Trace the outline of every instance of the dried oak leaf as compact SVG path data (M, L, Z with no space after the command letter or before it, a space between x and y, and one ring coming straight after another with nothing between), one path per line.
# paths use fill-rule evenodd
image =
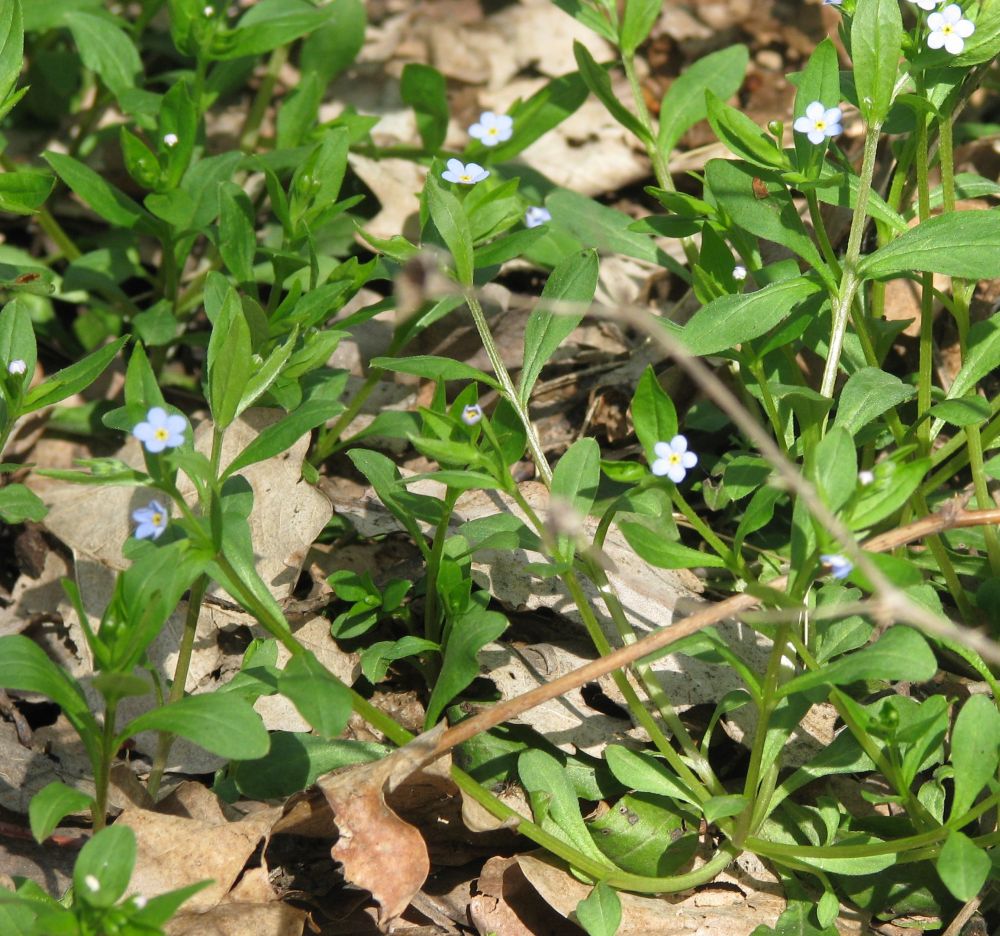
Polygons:
M340 836L331 849L332 858L342 863L345 879L369 891L379 905L379 925L384 931L393 920L401 915L424 884L430 869L427 847L419 831L401 819L386 803L386 797L428 762L440 735L446 726L442 724L381 760L319 778L317 785L332 810Z

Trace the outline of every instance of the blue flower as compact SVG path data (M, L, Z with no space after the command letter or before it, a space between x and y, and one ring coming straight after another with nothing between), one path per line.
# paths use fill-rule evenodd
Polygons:
M145 507L136 509L132 514L133 521L138 524L135 534L136 538L141 539L151 538L155 540L163 533L167 526L168 520L168 512L158 500L153 500Z
M473 426L480 422L483 416L482 407L478 404L469 404L464 407L460 417L463 423L469 426Z
M460 160L453 158L447 161L447 169L442 173L442 177L447 181L460 184L471 185L483 180L489 176L489 171L475 163L463 164Z
M184 417L174 414L168 414L164 408L156 406L150 409L147 415L146 421L140 423L133 429L132 434L143 443L147 451L154 454L162 452L167 448L173 448L182 445L184 441L184 432L187 427L187 423Z
M552 215L545 207L539 206L531 206L525 211L524 223L527 228L535 228L552 220Z
M847 577L853 569L853 563L841 554L824 554L820 556L822 564L827 568L834 579L843 579Z
M510 139L512 135L513 121L509 115L498 115L490 110L482 113L478 122L473 124L468 128L468 132L471 137L478 139L486 146L493 146L500 142L504 142Z
M697 464L697 457L694 453L687 450L687 441L684 435L676 435L668 442L657 442L654 446L655 459L651 467L652 474L659 476L666 476L676 484L683 480L688 470Z

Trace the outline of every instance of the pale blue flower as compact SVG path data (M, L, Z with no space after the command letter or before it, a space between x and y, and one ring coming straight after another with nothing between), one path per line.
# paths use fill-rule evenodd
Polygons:
M9 362L7 369L9 374L17 376L25 374L26 370L26 362L21 359L16 359Z
M793 125L795 131L806 134L810 142L818 145L828 138L836 136L843 132L842 123L842 112L839 107L827 108L819 101L813 101L807 107L804 115L796 119Z
M169 517L167 511L159 501L153 500L145 507L136 509L132 514L133 521L138 525L135 534L136 538L141 539L151 538L155 540L163 533L167 526Z
M510 139L512 135L513 121L509 115L498 115L490 110L482 113L478 122L473 124L468 128L468 132L471 137L478 139L486 146L492 146Z
M469 404L464 407L460 417L463 423L469 426L473 426L480 422L483 417L483 410L479 404Z
M687 438L682 435L676 435L668 442L658 442L653 446L656 457L650 469L654 475L667 477L676 484L683 480L688 470L697 464L697 457L694 453L687 450Z
M927 38L927 46L934 51L943 47L951 55L958 55L964 50L965 42L975 31L975 27L972 21L963 18L961 7L957 4L950 4L941 11L931 13L928 17L927 22L930 32Z
M827 568L834 579L843 579L847 577L853 569L853 563L841 554L824 554L820 556L822 564Z
M147 415L146 421L140 423L133 429L132 434L143 443L147 451L154 454L162 452L165 448L172 448L182 445L184 441L184 433L187 427L187 422L183 417L175 414L168 414L164 408L157 406L150 409Z
M442 173L442 177L447 181L455 183L470 185L483 180L489 176L489 171L475 163L463 164L460 160L453 158L447 161L447 169Z
M930 11L935 9L940 4L941 0L909 0L909 2L914 3L922 9L926 11Z
M539 206L531 206L525 211L524 223L527 228L535 228L552 220L552 214L545 207Z

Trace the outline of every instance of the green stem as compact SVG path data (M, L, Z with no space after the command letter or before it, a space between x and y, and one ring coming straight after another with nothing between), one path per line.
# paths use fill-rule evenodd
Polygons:
M184 627L179 645L173 680L167 699L167 703L180 701L184 696L187 678L190 668L197 631L197 626L203 599L209 583L207 575L201 575L191 587ZM148 793L155 800L165 771L167 760L175 737L171 732L161 731L158 735L157 746L147 784Z
M926 497L936 491L968 464L969 456L966 440L962 434L957 434L932 453L931 458L932 467L938 469L921 485L920 494ZM1000 394L990 401L991 418L984 428L980 430L981 440L985 451L1000 434Z
M545 456L535 427L531 420L526 408L521 402L514 384L504 363L492 335L481 305L477 297L471 293L467 296L467 303L482 343L501 387L504 396L515 410L526 432L528 446L540 478L547 487L552 487L552 471Z
M761 392L764 409L772 428L777 443L783 455L788 456L788 451L785 439L785 435L780 416L766 375L761 360L756 357L751 357L746 363Z
M323 430L315 445L309 462L317 467L338 449L341 435L355 418L378 384L385 371L378 368L372 368L348 406L328 429ZM391 348L386 354L392 357L395 353Z
M92 816L93 832L97 833L105 827L110 779L110 768L118 749L115 728L117 716L117 701L109 701L105 710L101 742L101 759L94 764L95 776L95 795Z
M240 134L240 148L248 153L255 149L259 138L261 124L270 104L278 76L287 61L289 52L288 46L280 46L272 52L266 71Z
M967 442L971 469L977 504L982 510L997 506L989 492L984 466L983 446L978 425L965 426L964 432ZM1000 576L1000 538L995 527L991 525L987 525L982 528L991 570L994 576Z
M434 534L431 549L427 560L424 629L426 639L439 643L443 637L439 621L437 584L445 542L452 513L460 491L447 487L443 503L442 513Z
M836 277L840 279L842 272L839 261L830 241L828 233L821 211L818 198L814 190L806 191L806 198L811 222L824 258Z
M925 454L930 448L930 421L924 418L931 405L933 381L933 273L926 272L921 275L921 300L917 394L917 412L918 426L917 435L921 452ZM928 135L927 118L921 114L917 119L916 138L916 164L918 207L918 219L921 223L929 217L930 207L928 174L929 170ZM922 90L918 81L918 92Z
M760 800L762 769L773 765L763 765L764 748L772 713L778 704L777 691L781 678L782 661L787 651L789 624L783 623L777 627L767 669L761 688L762 702L758 712L758 720L751 749L750 762L744 786L744 795L749 801L747 806L737 818L733 840L738 847L753 830L754 815L761 811Z
M640 122L645 130L646 136L643 141L659 187L667 191L674 191L675 187L667 162L667 155L662 152L657 144L658 133L655 128L636 74L634 55L622 54L622 62L632 93L634 105ZM699 250L690 237L679 238L687 260L692 269L699 259Z
M672 501L675 505L701 537L725 562L729 570L739 575L739 565L733 552L711 529L690 506L675 484L670 492Z
M837 377L850 312L861 281L857 271L861 250L862 239L867 220L867 206L872 185L881 126L880 122L873 122L867 126L855 209L850 230L847 249L843 263L843 273L839 292L833 303L831 340L820 389L821 395L832 398Z
M938 123L939 133L939 148L938 155L941 177L943 210L946 214L956 210L956 194L954 172L954 155L953 134L954 110L942 115ZM952 280L953 313L958 331L961 356L963 362L967 351L967 342L970 323L969 297L960 280Z

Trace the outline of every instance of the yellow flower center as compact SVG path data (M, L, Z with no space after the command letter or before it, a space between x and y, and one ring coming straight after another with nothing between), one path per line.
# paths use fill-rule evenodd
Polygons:
M681 460L681 457L679 453L673 452L668 457L668 461L673 465L679 464Z
M164 427L159 427L154 430L155 438L160 441L167 441L169 438L169 434L168 430Z
M154 526L160 526L164 521L164 517L162 513L154 512L151 517L151 521Z
M498 129L495 127L491 127L487 129L487 133L492 136L494 136L498 135Z
M822 118L815 121L814 125L817 130L824 130L826 127L826 121Z
M941 32L946 36L951 34L954 30L953 25L947 23L942 25Z
M467 174L464 174L459 177L462 182L468 183L472 181L471 175Z

